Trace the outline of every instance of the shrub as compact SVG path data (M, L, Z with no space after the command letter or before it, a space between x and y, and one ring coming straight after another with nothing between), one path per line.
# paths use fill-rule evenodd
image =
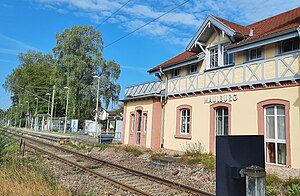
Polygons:
M269 185L267 185L266 188L266 195L269 196L277 196L279 192L279 191L278 187Z
M287 192L289 196L299 196L300 194L300 185L298 184L290 184L292 185L288 185L287 188Z
M277 186L281 184L282 183L282 179L277 175L273 173L271 174L267 174L266 179L266 185L269 186L267 185L272 186Z
M127 144L124 148L125 151L131 153L135 156L137 157L141 155L142 154L144 153L138 148L133 146L128 145Z
M100 150L98 151L102 151L108 148L109 146L110 145L106 144L102 143L104 144L98 144L94 146L96 147Z

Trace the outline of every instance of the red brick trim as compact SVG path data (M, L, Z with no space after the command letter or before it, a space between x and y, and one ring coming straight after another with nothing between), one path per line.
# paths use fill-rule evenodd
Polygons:
M176 108L176 131L174 137L177 139L190 139L193 137L191 136L192 130L192 106L188 105L184 104L186 105L181 105ZM180 114L181 116L180 111L183 109L189 109L190 111L190 125L189 134L182 134L180 131Z
M224 107L228 108L228 135L231 135L231 113L232 107L231 109L231 104L227 103L215 103L210 106L210 151L211 153L215 153L216 134L215 132L216 128L215 126L216 124L216 113L215 111L217 108Z
M159 148L161 143L161 139L162 123L162 107L161 103L159 99L155 99L153 100L152 113L152 123L151 130L151 148Z
M260 135L264 135L264 123L265 125L264 118L264 107L268 106L269 105L283 105L285 108L285 113L286 131L286 148L287 152L286 157L286 164L287 166L291 166L291 156L290 137L290 116L289 112L290 108L290 102L286 100L280 99L268 99L263 101L262 101L257 104L258 120L258 134Z
M124 141L126 132L126 122L127 108L127 103L124 103L123 114L123 121L122 130L121 137L121 141L124 145ZM128 135L130 132L129 130Z

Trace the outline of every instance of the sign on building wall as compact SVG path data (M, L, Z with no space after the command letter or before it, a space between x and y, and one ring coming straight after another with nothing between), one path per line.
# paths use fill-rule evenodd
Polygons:
M238 100L237 94L229 94L225 95L220 95L205 97L204 100L204 104L215 103L229 102L233 102Z

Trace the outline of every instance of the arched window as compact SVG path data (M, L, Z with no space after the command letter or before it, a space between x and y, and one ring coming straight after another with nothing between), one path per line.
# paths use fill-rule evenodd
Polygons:
M189 134L190 132L190 109L187 109L185 108L180 110L180 134Z
M231 133L231 104L227 103L215 103L210 106L210 151L211 153L215 153L216 138L216 136L223 135L230 135Z
M182 105L177 107L176 126L176 131L175 138L186 139L191 139L192 123L192 107L188 105Z
M216 118L215 120L216 126L215 124L216 131L216 135L228 135L228 126L229 122L228 117L228 108L226 107L219 107L215 109L215 113Z
M289 111L290 105L289 101L278 99L270 99L257 103L258 117L258 134L264 135L265 139L265 154L267 163L284 165L291 166L290 133L290 126Z
M136 139L137 137L136 141L136 144L140 145L141 141L141 136L142 120L142 110L138 110L136 111L137 115L137 124Z
M147 132L147 123L148 121L147 114L145 111L143 114L143 121L144 131Z
M285 113L285 109L283 105L269 105L271 106L267 106L264 108L265 120L265 131L266 153L266 162L285 165L286 163L286 132Z
M134 113L131 113L130 118L130 129L133 133L134 132L135 122L135 117Z

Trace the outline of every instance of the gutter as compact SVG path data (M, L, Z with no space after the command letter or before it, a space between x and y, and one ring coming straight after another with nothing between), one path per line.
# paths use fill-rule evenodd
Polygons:
M161 142L160 147L163 148L164 146L164 141L165 125L165 106L167 102L167 97L168 81L168 77L162 70L162 69L161 67L159 71L162 77L163 74L166 78L165 90L164 95L164 100L161 96L162 113L162 118L161 116L162 120L161 129L162 130L161 133ZM162 82L161 84L163 84Z

